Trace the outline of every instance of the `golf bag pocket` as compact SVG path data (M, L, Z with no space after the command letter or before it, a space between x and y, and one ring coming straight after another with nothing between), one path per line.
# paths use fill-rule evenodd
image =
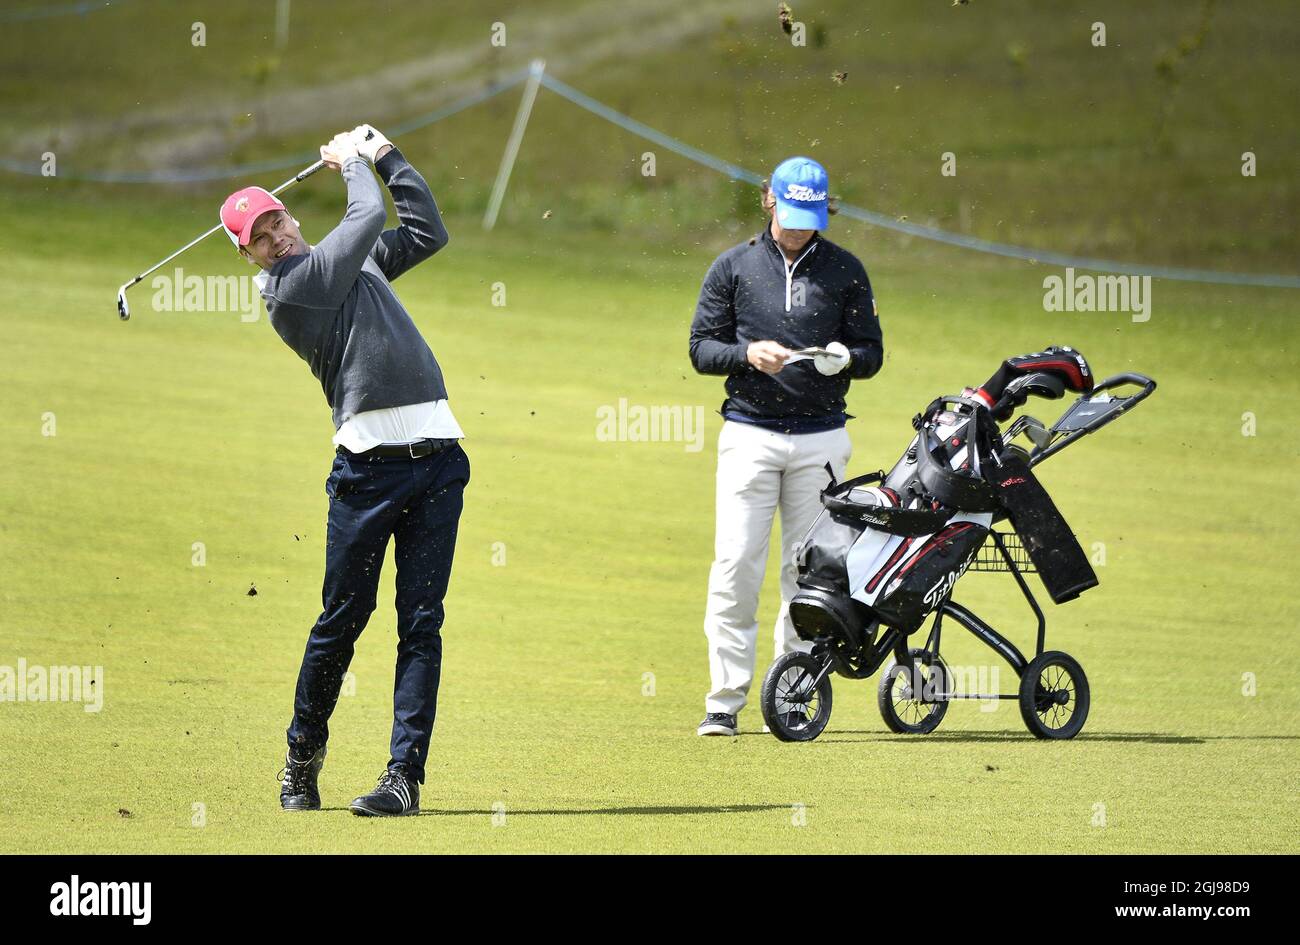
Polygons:
M989 470L989 477L1045 587L1056 605L1068 602L1099 583L1096 574L1073 532L1049 495L1026 463L1018 457L1009 454L1001 458L1000 464Z
M820 495L824 508L809 528L800 543L794 559L799 571L799 582L827 590L848 593L850 583L846 565L849 553L866 533L883 525L882 515L898 511L898 496L893 490L876 487L873 483L879 482L881 474L877 472L839 483L834 482Z
M951 592L956 582L970 565L987 536L992 517L991 513L962 513L954 516L939 530L929 535L912 537L867 531L846 558L854 599L869 605L882 623L908 633L915 631L923 621Z
M823 493L822 500L825 507L806 532L795 554L800 590L790 602L790 618L798 635L807 641L832 635L854 649L871 642L874 626L870 608L852 598L847 561L851 552L865 537L878 533L868 523L877 511L896 511L896 493L862 484L879 480L879 474L833 485Z
M799 573L798 582L825 589L848 592L848 575L846 569L846 561L850 551L869 528L854 517L841 515L824 510L816 519L801 543L795 558Z

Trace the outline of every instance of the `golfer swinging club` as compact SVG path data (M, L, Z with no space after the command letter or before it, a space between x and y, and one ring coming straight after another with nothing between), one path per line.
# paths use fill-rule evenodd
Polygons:
M350 810L364 816L416 814L435 713L442 652L440 631L469 462L458 441L464 435L451 412L440 367L389 283L446 245L449 238L427 183L382 134L365 125L338 135L320 149L323 161L343 175L349 199L343 220L315 246L308 246L284 205L261 188L249 187L230 195L221 209L221 221L242 255L264 270L255 277L276 333L311 367L333 412L337 452L324 490L330 498L322 611L309 637L298 678L280 798L284 810L319 810L318 776L326 755L328 724L357 640L375 607L380 570L390 537L395 538L397 627L398 637L389 764L374 790L351 801ZM385 231L386 210L371 164L391 193L401 225Z
M708 645L711 682L699 735L737 735L737 716L745 704L755 668L758 603L775 511L781 515L781 605L774 629L777 656L800 644L787 613L796 588L795 547L820 510L819 493L827 484L827 463L841 479L851 454L844 400L852 378L871 378L882 366L883 343L868 275L858 258L819 235L828 225L828 177L819 163L798 156L779 164L762 193L762 206L772 219L759 236L718 256L704 279L690 335L690 357L698 373L727 375L717 462L715 557L710 573L704 627Z

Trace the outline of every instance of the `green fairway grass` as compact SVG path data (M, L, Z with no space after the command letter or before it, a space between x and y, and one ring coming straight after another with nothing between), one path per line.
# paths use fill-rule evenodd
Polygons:
M1282 575L1298 550L1293 525L1295 299L1284 292L1157 285L1151 322L1135 325L1125 315L1043 313L1038 269L943 253L919 265L881 240L853 239L876 276L890 357L879 378L853 387L855 471L891 465L908 441L908 418L936 394L982 378L1001 356L1058 341L1079 345L1101 373L1148 370L1162 387L1141 409L1043 468L1046 481L1086 545L1106 543L1102 587L1049 614L1049 643L1080 658L1093 683L1093 711L1081 737L1061 745L1031 740L1014 705L955 704L934 736L889 736L874 708L874 682L837 681L831 726L816 743L786 746L761 733L756 703L742 715L738 740L696 738L707 674L701 620L712 535L712 486L720 381L690 371L685 342L695 284L712 255L697 247L645 249L574 234L551 240L543 222L485 238L469 220L452 221L452 246L397 286L443 363L473 468L448 611L444 684L421 820L397 824L365 822L342 810L386 762L394 636L390 571L353 665L356 695L341 698L322 784L327 812L281 815L275 785L300 650L318 610L331 424L315 382L266 324L221 314L153 313L140 295L132 322L118 323L111 296L120 275L158 248L164 208L151 204L114 240L69 202L35 242L0 261L11 295L3 325L12 364L3 437L17 448L0 473L1 664L103 666L103 711L72 703L0 704L5 849L26 851L915 850L999 851L1294 850L1297 689L1294 606ZM595 411L624 397L634 404L703 405L708 422L707 444L598 442ZM1007 575L968 575L956 598L999 619L1022 647L1032 647L1032 622ZM994 658L950 630L949 662L989 666ZM191 265L230 269L215 241ZM507 306L492 307L489 285L506 282ZM761 614L768 627L777 601L769 580ZM1243 411L1258 416L1258 436L1241 436ZM206 544L206 566L192 566L192 543ZM1257 695L1242 696L1243 673L1256 674ZM55 414L56 436L41 436L44 413Z
M221 197L240 183L277 184L290 172L196 188L105 186L0 173L0 334L5 366L0 473L0 666L95 666L102 711L74 702L0 702L0 850L7 852L1296 852L1300 670L1294 590L1300 291L1154 281L1150 321L1120 313L1044 312L1042 279L1061 270L938 246L838 218L827 235L863 258L877 292L887 354L880 376L852 387L853 474L893 465L911 438L910 419L934 397L984 380L1003 358L1055 343L1078 346L1100 376L1135 370L1157 378L1160 390L1133 412L1039 469L1100 575L1100 587L1048 613L1047 646L1076 656L1091 680L1092 713L1076 740L1049 744L1028 735L1015 702L955 704L931 736L890 735L875 708L875 682L834 679L834 714L819 740L792 746L762 733L757 695L778 603L774 552L762 597L758 678L737 739L696 737L708 676L702 619L713 540L713 490L722 378L695 375L686 348L698 285L715 254L760 229L755 193L666 154L654 181L635 172L645 144L543 92L498 229L486 234L478 222L518 96L513 94L398 142L447 208L451 245L394 285L441 363L472 467L447 610L443 682L420 818L375 822L346 812L387 763L396 636L391 562L332 724L319 813L282 814L277 783L301 650L319 610L333 425L318 383L267 323L228 312L154 312L149 282L131 290L132 321L120 323L112 298L118 284L215 223ZM805 75L771 51L718 58L722 12L680 46L647 50L566 78L664 130L760 171L818 136L838 191L864 205L959 229L961 193L976 203L971 233L1150 262L1295 272L1296 134L1277 109L1296 76L1246 67L1295 32L1265 5L1221 18L1197 67L1188 66L1162 146L1150 144L1148 118L1162 106L1153 60L1195 26L1197 4L1137 15L1112 67L1083 74L1090 14L1076 17L1082 52L1051 32L1041 4L969 33L934 19L911 17L896 3L853 39L848 3L795 8L835 27ZM619 404L703 408L704 443L602 441L598 416ZM1008 574L968 574L953 595L1032 651L1034 621ZM286 195L311 241L342 215L343 185L325 172ZM836 68L839 37L855 52L848 85L817 85L807 114L788 127L764 103ZM4 122L33 121L50 90L30 76L36 53L12 45L5 99L34 101ZM250 274L220 234L177 261L187 274ZM996 656L950 625L943 650L949 664L992 671ZM1054 105L1053 90L1084 100L1095 82L1108 83L1113 122ZM214 152L214 163L291 153L309 134ZM94 74L79 60L67 81L73 117L91 115ZM83 20L107 32L145 22L145 1ZM1273 150L1269 175L1242 179L1238 156L1264 139ZM204 95L218 95L221 72L206 65L185 74ZM317 25L305 35L327 56L343 33ZM1028 74L1016 80L1006 48L1028 45ZM959 178L939 177L939 151L959 151ZM1215 125L1188 112L1198 95L1225 116ZM770 26L741 17L734 28L757 45ZM393 57L418 55L420 43L398 30ZM1038 401L1027 409L1050 423L1066 403ZM455 21L445 42L466 43L478 25ZM113 167L133 168L128 142L115 142ZM122 62L127 87L141 85L140 62ZM71 152L65 166L94 166L94 151ZM177 89L159 88L157 105L183 106ZM1014 673L1000 665L1000 691L1014 692ZM329 77L313 60L302 81ZM118 88L105 107L130 106Z

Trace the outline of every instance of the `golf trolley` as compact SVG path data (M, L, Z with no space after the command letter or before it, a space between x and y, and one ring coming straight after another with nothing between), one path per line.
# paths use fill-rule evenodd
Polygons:
M1089 683L1080 664L1066 652L1045 650L1046 618L1024 575L1038 574L1056 604L1071 600L1098 582L1075 537L1029 469L1118 418L1152 393L1156 382L1140 374L1120 374L1093 386L1086 360L1069 347L1008 360L984 388L938 399L912 421L919 434L888 476L881 471L829 486L822 494L823 510L806 534L797 555L799 590L789 605L795 631L812 649L780 655L765 675L760 705L768 729L782 741L810 741L825 729L832 709L831 673L852 679L869 678L892 656L878 684L877 706L889 730L905 735L934 732L954 700L1017 700L1026 727L1040 739L1069 739L1084 727L1090 704ZM955 583L968 571L1010 573L1038 623L1032 659L1000 632L951 597ZM942 632L950 621L967 630L1003 658L1020 679L1016 694L961 692L940 653ZM1050 428L1032 416L1020 416L1003 431L997 426L1031 395L1058 399L1067 387L1082 393ZM933 615L923 646L909 646L909 639ZM1122 396L1115 391L1134 386L1140 389ZM1010 442L1023 435L1029 448Z

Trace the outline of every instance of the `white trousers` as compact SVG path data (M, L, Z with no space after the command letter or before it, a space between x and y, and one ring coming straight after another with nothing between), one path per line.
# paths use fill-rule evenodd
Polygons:
M711 689L706 698L706 713L737 714L746 703L756 664L757 608L766 565L774 517L779 507L781 520L781 604L774 630L776 656L802 646L789 619L789 600L796 592L797 571L793 559L794 548L821 510L819 493L829 483L825 466L829 462L838 480L843 478L851 453L851 441L845 428L810 434L785 434L734 421L725 421L719 438L716 489L715 558L710 574L704 629L708 643Z

